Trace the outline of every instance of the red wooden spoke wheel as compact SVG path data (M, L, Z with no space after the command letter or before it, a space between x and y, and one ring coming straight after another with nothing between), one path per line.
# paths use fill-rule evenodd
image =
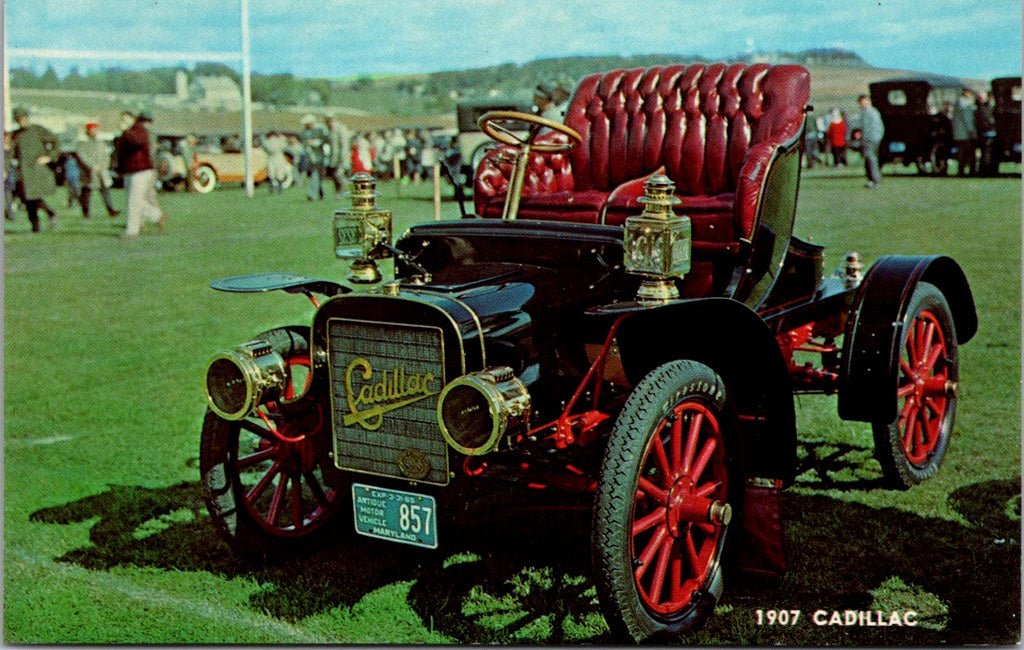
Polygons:
M675 361L657 368L638 384L624 406L607 447L595 506L593 548L599 595L612 631L622 640L645 641L674 638L700 627L711 613L722 591L721 558L726 531L731 518L726 443L734 423L725 411L726 393L721 379L707 366L689 361Z
M916 316L911 324L900 361L901 378L897 394L902 403L898 426L902 433L902 446L910 462L918 466L925 464L936 449L942 433L942 425L951 394L951 381L948 374L947 347L940 324L936 316L927 309Z
M242 421L236 431L238 441L229 460L234 466L247 510L259 525L273 535L288 536L303 536L331 514L338 499L336 492L325 480L317 459L317 444L320 438L330 436L321 405L313 404L308 412L284 415L275 403L259 407L258 414Z
M648 608L657 613L670 614L686 606L703 584L718 558L717 553L719 539L724 532L723 517L727 486L723 455L724 447L716 414L699 402L688 400L679 404L651 439L644 457L635 502L631 534L635 568L634 576L641 599Z
M280 402L261 405L247 418L237 421L225 420L210 412L204 423L200 462L204 495L209 510L219 530L238 552L256 559L287 557L323 540L325 525L346 499L347 488L332 465L329 455L331 440L330 421L318 400L302 398L311 379L307 335L309 329L287 328L266 333L258 337L270 342L285 360L289 378Z
M896 392L898 414L892 423L874 423L877 456L882 466L886 482L892 487L904 489L935 475L945 455L953 427L959 384L957 343L949 308L941 292L931 284L920 283L912 296L903 325Z

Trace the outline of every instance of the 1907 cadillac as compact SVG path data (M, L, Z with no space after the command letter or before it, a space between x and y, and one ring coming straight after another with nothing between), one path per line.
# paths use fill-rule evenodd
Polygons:
M274 329L213 357L205 377L209 405L201 442L202 486L213 520L234 549L251 557L288 556L323 535L331 518L351 518L346 527L369 537L433 548L445 537L444 514L462 509L460 486L489 482L592 495L592 572L606 620L616 638L639 641L683 635L705 622L722 592L725 565L779 569L781 547L777 491L794 480L796 462L795 393L837 393L839 418L871 423L885 482L906 489L936 473L949 445L957 402L959 344L972 338L978 325L972 295L960 266L945 256L883 256L864 275L855 252L837 274L823 278L822 248L792 237L800 172L802 127L809 95L809 74L800 66L713 64L616 71L583 79L561 124L514 111L483 115L481 128L502 145L488 154L476 176L476 216L414 226L392 242L390 212L375 203L372 177L355 177L351 207L335 213L335 255L352 261L347 280L365 290L285 272L228 278L211 283L218 290L244 292L279 290L307 295L316 307L310 322ZM383 281L376 261L393 257L396 278Z

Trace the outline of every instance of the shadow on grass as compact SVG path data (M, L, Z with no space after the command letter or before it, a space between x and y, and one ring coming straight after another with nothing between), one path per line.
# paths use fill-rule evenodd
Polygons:
M339 607L351 607L369 593L397 581L413 581L408 601L427 626L465 642L506 642L519 637L524 642L604 642L605 628L589 578L589 508L550 511L509 506L508 494L496 497L503 507L470 514L475 523L445 522L440 550L433 551L372 540L348 533L349 521L340 515L336 543L312 555L273 565L256 565L234 555L214 530L201 497L198 483L184 483L164 488L112 485L103 493L31 513L31 521L64 525L96 519L90 530L90 546L70 551L55 559L95 570L132 566L191 572L207 572L230 579L245 577L262 585L248 600L252 608L291 623Z
M495 498L503 507L484 507L446 526L438 552L374 541L348 534L346 517L339 517L338 543L315 554L273 566L256 566L235 557L214 532L195 482L163 488L112 486L101 494L32 513L32 521L60 524L96 520L90 531L91 546L74 550L56 559L96 570L127 566L212 573L230 579L244 576L262 585L248 600L251 608L292 623L339 607L350 608L366 595L393 582L411 581L407 602L427 627L464 643L609 643L589 571L589 511L583 502L576 509L540 510L514 507L520 502L504 493ZM787 493L785 510L790 572L771 585L730 583L716 615L694 640L698 643L881 645L971 643L1013 644L1020 635L1020 478L968 485L949 495L950 503L970 524L927 518L892 508L876 508L828 496ZM912 592L904 608L921 610L922 625L914 628L816 627L809 619L815 610L875 609L900 596L901 585ZM798 629L754 626L753 609L771 607L804 610L805 624ZM886 584L893 594L879 601L878 591Z

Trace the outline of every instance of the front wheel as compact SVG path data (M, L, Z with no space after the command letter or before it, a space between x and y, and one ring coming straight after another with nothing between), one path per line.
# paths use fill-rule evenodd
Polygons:
M190 179L190 183L193 190L198 193L205 194L212 192L215 188L217 183L217 178L215 170L210 165L200 165L193 173Z
M959 384L958 347L950 309L941 291L932 284L923 282L918 284L911 298L903 323L896 391L898 413L893 422L874 422L875 454L881 465L887 486L897 489L907 489L935 475L944 458L953 428Z
M726 386L714 371L701 364L686 360L670 362L654 370L636 386L619 416L606 448L594 510L592 547L598 594L609 626L618 640L640 642L671 639L699 629L711 614L722 592L722 553L731 512L725 442L735 428L734 419L726 410Z
M225 420L211 411L207 412L201 437L200 466L203 495L212 518L220 533L237 553L254 560L281 559L313 549L330 536L327 524L347 499L347 484L341 480L331 461L330 415L319 401L303 396L310 380L308 328L293 327L273 330L256 337L269 343L284 359L289 378L280 402L261 405L245 419L234 421Z

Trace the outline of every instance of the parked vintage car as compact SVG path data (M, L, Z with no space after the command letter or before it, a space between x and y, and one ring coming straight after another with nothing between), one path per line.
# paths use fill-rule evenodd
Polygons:
M154 164L160 181L165 190L174 190L186 184L193 191L205 194L213 191L220 183L245 183L244 155L237 144L232 145L227 137L203 135L196 137L194 143L189 145L186 140L187 136L179 134L159 134L157 138L157 151ZM258 140L252 150L253 178L257 185L267 180L267 153L259 146ZM290 177L283 182L285 187L290 186L294 180Z
M245 161L243 152L237 147L219 145L221 146L199 147L194 151L189 182L191 189L196 192L205 194L213 191L220 183L245 183ZM252 158L253 180L257 184L267 180L267 153L261 148L254 146L251 151Z
M920 76L888 79L869 84L871 102L881 113L885 129L885 135L880 147L879 162L885 164L890 162L901 163L905 166L915 165L920 174L946 175L949 161L953 154L952 130L950 110L966 86L959 79L939 76Z
M212 356L205 375L208 405L199 448L203 493L215 526L235 551L253 558L289 557L337 533L328 521L367 537L430 548L442 547L461 513L472 512L472 496L516 485L556 502L580 495L593 506L592 531L580 531L579 553L590 555L601 608L617 641L675 639L702 626L722 593L726 568L780 572L784 566L779 492L796 478L797 437L794 394L837 393L839 418L871 423L885 485L904 490L936 474L950 444L960 380L958 348L978 329L971 289L958 263L944 255L879 257L865 274L858 254L849 253L841 270L823 278L823 247L793 237L810 75L799 65L694 64L612 72L583 79L561 123L513 111L491 111L480 118L481 130L502 145L485 156L476 175L475 217L416 225L392 241L390 211L376 203L373 177L353 177L352 206L334 213L334 254L351 262L346 283L289 273L268 273L219 279L210 286L226 292L284 291L308 296L314 308L309 321L275 328ZM394 279L382 278L377 261L394 259Z
M456 118L457 132L455 143L459 153L456 182L466 187L472 187L474 173L486 153L496 146L495 142L484 134L478 125L479 117L492 110L511 110L530 113L530 102L519 102L509 99L487 99L461 102L456 107Z
M994 115L996 120L997 142L997 152L1000 161L1016 162L1020 164L1022 157L1021 150L1021 131L1022 81L1021 76L996 78L991 83L991 93L995 103Z
M158 134L154 164L159 181L165 190L173 190L187 183L189 179L191 168L191 160L186 160L185 147L186 135L176 134Z

